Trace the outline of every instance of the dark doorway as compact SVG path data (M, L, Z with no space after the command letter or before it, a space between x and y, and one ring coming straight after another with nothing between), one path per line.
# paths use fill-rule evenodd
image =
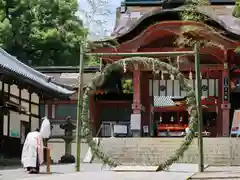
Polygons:
M29 128L30 130L29 125L29 123L24 121L21 121L21 125L20 130L21 134L20 139L21 137L21 145L23 146L24 143L28 133L29 133Z

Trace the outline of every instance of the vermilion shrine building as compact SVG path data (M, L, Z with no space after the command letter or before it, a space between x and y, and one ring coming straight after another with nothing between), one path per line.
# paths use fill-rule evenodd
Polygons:
M118 9L117 16L116 26L112 35L112 38L118 41L119 45L115 48L109 47L104 47L96 50L95 52L103 53L120 52L150 52L179 51L192 50L192 48L181 48L177 47L175 42L181 34L181 28L185 26L190 26L201 29L201 35L205 40L219 45L205 48L201 48L201 63L200 67L202 78L202 103L209 108L203 108L204 131L209 132L209 136L229 136L229 133L234 110L240 108L240 94L238 94L238 81L240 74L238 68L239 64L239 54L234 51L240 44L240 21L232 16L233 5L229 5L230 1L219 5L212 3L210 11L209 7L199 8L199 13L204 14L209 18L205 24L200 22L190 21L182 21L179 14L183 11L181 7L173 8L171 3L163 3L157 6L148 1L132 2L127 1ZM141 135L144 135L143 128L151 130L154 122L158 123L156 136L179 136L179 132L184 132L188 122L188 116L185 105L177 106L173 99L181 99L185 97L186 93L181 90L178 80L175 80L163 72L160 72L159 76L153 76L151 68L142 70L136 69L131 72L133 83L133 95L108 94L100 95L95 95L91 102L91 119L95 120L93 123L96 134L100 128L107 130L107 126L101 126L101 124L112 123L121 123L130 124L131 113L136 114L141 114ZM179 66L180 71L185 74L191 84L195 87L194 72L194 59L190 57L180 57ZM104 63L110 63L125 57L101 57ZM146 3L148 6L139 5Z

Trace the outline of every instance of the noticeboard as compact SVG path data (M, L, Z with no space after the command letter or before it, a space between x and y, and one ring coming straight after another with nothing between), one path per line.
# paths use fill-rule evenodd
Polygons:
M240 110L235 110L234 113L232 124L230 137L231 136L239 136L240 134Z

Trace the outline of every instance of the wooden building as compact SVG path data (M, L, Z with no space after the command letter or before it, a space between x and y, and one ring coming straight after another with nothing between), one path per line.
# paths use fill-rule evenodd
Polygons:
M201 63L200 67L202 78L202 102L209 108L204 108L203 112L204 128L211 136L228 136L234 110L240 108L239 102L240 98L239 91L233 89L239 87L238 80L240 76L238 68L240 64L239 59L239 54L234 51L240 44L240 20L232 16L232 12L234 5L234 1L227 1L210 0L211 6L198 7L197 14L206 15L208 19L205 23L192 21L181 21L181 14L184 10L181 5L183 5L184 1L178 1L178 5L172 1L125 0L118 10L116 24L112 37L120 44L116 47L105 47L95 50L95 52L107 53L116 52L152 52L175 51L191 50L193 48L179 48L175 42L181 36L182 27L189 26L201 30L198 35L203 39L221 46L213 45L209 47L201 48ZM141 126L138 135L144 135L143 130L148 133L153 132L153 124L157 121L158 137L163 135L170 136L180 135L177 131L184 132L188 122L188 115L184 106L176 106L173 99L185 97L186 92L182 91L178 81L161 71L159 76L153 76L151 69L135 69L130 72L132 76L134 89L132 96L116 95L96 95L94 108L91 112L91 116L94 121L95 128L99 131L104 123L110 123L114 124L119 123L131 124L131 116L140 117L140 122ZM189 79L189 83L195 86L194 74L194 65L193 58L183 56L176 60L179 65L179 69ZM124 57L102 57L103 63L111 63Z
M52 66L48 66L46 67L35 67L35 69L48 76L53 78L55 82L60 84L66 87L67 88L71 88L75 90L75 93L70 96L69 99L57 99L49 101L42 101L40 107L40 112L42 115L46 115L51 121L52 119L53 125L52 134L55 136L59 136L64 134L64 130L59 127L59 124L55 124L55 126L53 121L58 122L64 122L65 119L66 121L66 117L70 117L74 124L76 122L77 112L77 95L79 71L79 67L59 66L58 67ZM99 72L99 67L85 67L84 69L83 82L85 87L92 79L95 76L96 72Z
M74 89L63 87L55 83L52 78L37 71L19 61L14 57L9 54L2 49L0 49L0 118L0 156L3 156L7 158L20 158L22 146L28 132L40 127L41 119L44 114L40 115L40 101L45 100L52 100L58 98L63 99L67 99L74 93Z

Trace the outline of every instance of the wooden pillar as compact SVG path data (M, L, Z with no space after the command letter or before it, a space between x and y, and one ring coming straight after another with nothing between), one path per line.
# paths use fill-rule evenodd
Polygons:
M140 137L141 135L142 126L141 123L141 109L142 111L141 98L140 100L141 96L140 88L141 83L140 81L141 77L141 73L137 66L136 65L133 71L133 102L132 107L133 113L131 116L131 127L132 133L134 137Z
M148 135L150 135L151 130L152 126L152 122L150 122L152 118L151 117L150 115L151 111L151 107L152 99L150 98L149 89L149 79L148 72L144 71L145 72L141 72L141 80L140 78L141 84L141 90L140 95L142 108L142 114L141 123L142 127L147 126L148 128ZM147 135L146 133L145 135Z
M133 111L133 114L140 114L141 112L141 103L140 96L141 98L140 93L140 84L141 74L140 70L134 70L133 75L133 87L134 85L133 89L134 93L133 91L133 103L132 107Z
M224 69L222 73L222 77L221 79L222 83L221 104L221 116L220 114L221 120L221 130L220 135L225 137L228 136L229 136L229 132L230 114L230 96L229 89L230 83L229 74L228 63L224 63Z
M96 128L96 121L95 116L96 118L95 113L95 104L96 106L95 101L95 96L94 94L90 96L90 103L89 101L90 105L89 112L89 117L92 127L92 132L93 136L96 136L97 131Z

